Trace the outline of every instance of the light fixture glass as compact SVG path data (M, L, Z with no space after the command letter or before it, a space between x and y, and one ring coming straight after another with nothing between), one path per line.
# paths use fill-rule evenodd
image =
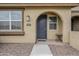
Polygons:
M28 14L27 18L27 22L30 22L30 16Z

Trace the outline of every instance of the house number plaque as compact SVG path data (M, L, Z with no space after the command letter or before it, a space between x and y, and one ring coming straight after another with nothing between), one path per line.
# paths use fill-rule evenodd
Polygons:
M25 25L30 26L32 25L29 23Z

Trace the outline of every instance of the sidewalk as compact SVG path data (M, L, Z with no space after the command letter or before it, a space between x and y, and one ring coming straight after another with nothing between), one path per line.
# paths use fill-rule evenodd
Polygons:
M30 56L52 56L52 54L48 45L49 44L35 44L33 48Z

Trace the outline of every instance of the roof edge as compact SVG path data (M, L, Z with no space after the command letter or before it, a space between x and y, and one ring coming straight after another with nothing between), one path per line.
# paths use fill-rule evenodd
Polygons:
M0 7L9 6L71 6L72 7L79 6L79 4L77 3L0 3Z

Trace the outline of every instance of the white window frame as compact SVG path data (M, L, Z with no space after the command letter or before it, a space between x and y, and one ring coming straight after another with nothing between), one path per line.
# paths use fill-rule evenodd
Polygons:
M22 10L18 10L14 9L16 10L0 10L1 11L8 11L9 13L9 20L0 20L1 21L8 21L9 23L9 29L5 29L5 30L0 29L0 32L18 32L22 31L22 19L16 20L11 19L11 11L21 11L22 13ZM12 29L11 26L11 21L20 21L21 23L21 29ZM21 17L22 17L22 16L21 15Z
M57 26L58 20L55 22L50 22L50 18L49 17L56 17L57 19L59 18L55 15L49 15L48 17L49 21L49 30L57 31L55 30L57 30ZM50 29L50 23L55 24L56 24L56 29Z

